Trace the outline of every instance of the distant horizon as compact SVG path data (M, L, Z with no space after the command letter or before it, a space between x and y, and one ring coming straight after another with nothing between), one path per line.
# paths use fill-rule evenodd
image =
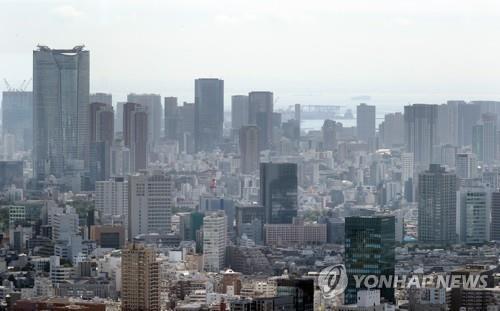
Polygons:
M500 70L500 2L488 0L478 2L445 0L419 2L390 0L370 1L317 0L306 3L297 0L241 1L220 0L216 1L184 0L153 1L117 0L97 1L3 0L0 19L4 25L0 45L0 80L5 78L15 85L32 76L32 52L38 44L65 49L84 44L90 52L90 89L94 92L113 93L115 102L122 101L128 93L157 93L163 96L177 96L180 102L193 102L194 79L198 77L217 77L225 80L225 107L230 107L230 95L245 94L253 90L269 90L279 97L276 107L281 108L297 103L316 104L355 105L349 98L364 95L372 96L370 103L385 111L402 111L404 105L415 103L439 104L451 99L476 100L500 100L500 85L497 74Z

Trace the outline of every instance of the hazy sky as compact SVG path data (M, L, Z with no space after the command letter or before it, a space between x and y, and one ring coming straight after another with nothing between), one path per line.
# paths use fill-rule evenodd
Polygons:
M218 77L225 80L226 95L245 93L252 90L272 90L279 98L278 105L287 106L295 103L348 104L350 96L371 95L374 103L398 108L409 102L438 103L445 99L500 99L500 1L462 0L348 0L342 1L204 0L175 0L153 1L129 0L62 1L54 0L0 0L0 78L6 78L15 85L32 76L32 51L38 43L57 48L65 48L84 43L91 53L91 91L113 92L114 100L123 100L128 92L146 92L159 93L163 96L178 96L181 101L192 101L194 77Z

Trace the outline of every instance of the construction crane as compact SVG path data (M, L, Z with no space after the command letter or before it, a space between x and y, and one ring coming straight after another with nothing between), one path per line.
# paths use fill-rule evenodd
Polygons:
M7 79L4 78L4 82L8 91L14 90L13 89L7 80Z
M4 81L7 91L16 92L16 91L21 92L25 91L26 89L32 81L32 77L28 80L23 80L23 81L18 88L16 88L12 87L8 80L4 78Z

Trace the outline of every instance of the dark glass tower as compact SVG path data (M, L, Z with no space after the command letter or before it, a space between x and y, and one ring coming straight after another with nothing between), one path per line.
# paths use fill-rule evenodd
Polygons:
M354 275L365 276L372 275L381 276L394 277L395 267L395 220L394 216L356 217L347 217L345 220L345 264L348 277L348 286L345 292L345 304L354 304L357 300L357 291L361 288L356 288L356 284ZM395 301L393 288L381 288L381 297L390 302Z
M224 95L224 81L219 79L195 79L195 86L195 145L196 151L212 151L222 142L224 115L224 103L223 99Z
M293 163L260 163L260 201L265 211L265 223L270 224L286 224L292 223L293 218L297 216L298 205L297 202L297 164Z

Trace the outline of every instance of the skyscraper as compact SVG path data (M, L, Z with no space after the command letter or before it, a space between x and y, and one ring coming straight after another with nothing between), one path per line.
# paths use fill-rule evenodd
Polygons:
M481 117L481 110L479 104L468 104L463 101L453 101L458 105L457 110L457 116L458 120L457 122L458 136L458 140L459 146L471 145L472 141L472 130L473 126L477 124Z
M242 174L247 174L254 173L258 170L260 157L258 142L259 136L259 131L258 127L253 125L239 127L239 134L240 160L240 166Z
M163 112L162 114L161 96L157 94L136 94L132 93L127 96L127 102L139 104L144 107L147 114L148 126L148 142L151 147L158 143L161 138L161 131Z
M364 288L356 288L355 276L366 276L371 275L393 277L395 272L395 216L361 217L345 217L345 265L348 278L348 285L345 292L345 304L353 304L357 302L357 291ZM381 288L381 296L390 302L395 302L394 291L392 287Z
M365 104L363 103L357 106L356 124L357 132L357 138L370 144L374 145L375 134L376 128L376 106Z
M164 114L165 112L164 121L164 126L165 138L169 139L174 140L178 138L178 126L180 126L179 121L179 110L177 104L177 97L164 97Z
M152 172L148 171L140 174L130 175L128 183L128 237L131 242L138 234L146 234L151 233L166 234L171 231L171 217L174 204L174 183L172 178L169 174L159 171Z
M297 216L298 207L297 196L298 187L297 172L297 164L293 163L260 163L260 202L265 211L265 224L292 224L293 218Z
M195 127L195 104L189 103L184 102L183 106L179 106L179 131L178 136L180 151L190 154L195 151L194 141Z
M237 131L243 126L248 124L249 102L249 97L246 95L235 95L231 97L231 118L232 129Z
M82 168L88 164L89 142L89 54L82 46L77 46L72 49L54 49L44 46L39 46L33 53L33 110L34 126L33 130L34 148L34 175L37 180L41 180L50 175L61 177L68 171Z
M142 105L134 103L126 103L124 106L124 115L123 124L124 134L123 132L124 140L124 145L130 149L130 169L132 173L146 168L148 163L149 146L148 141L148 115L146 110Z
M379 126L380 144L386 148L390 148L396 146L400 146L404 144L404 117L402 113L398 112L396 113L389 113L384 116L384 120Z
M203 267L205 272L219 272L224 268L225 252L227 241L227 223L226 217L223 211L215 212L210 213L203 218Z
M442 246L451 244L455 242L456 216L456 198L457 182L456 175L446 171L444 167L436 164L431 164L428 170L419 174L418 183L418 234L420 242L425 243Z
M483 161L487 164L492 164L496 160L497 152L497 144L498 146L497 137L497 115L493 113L484 113L481 118L482 122L482 132L483 141L482 146L483 150L482 155L483 153Z
M406 151L414 153L414 158L415 164L421 167L426 167L432 162L433 147L437 142L437 105L417 104L405 106L404 110L405 130L405 137Z
M16 149L28 150L32 148L33 142L33 93L24 91L11 90L2 92L2 135L10 134L14 135L16 147Z
M131 243L128 248L122 251L122 271L121 304L122 310L131 311L139 311L143 310L160 311L159 271L159 264L156 260L156 255L154 250L134 243Z
M323 124L322 128L323 148L325 150L334 151L337 147L337 133L336 122L332 120L326 119Z
M259 129L259 145L261 150L271 149L273 137L273 109L274 101L272 92L262 91L257 92L250 92L248 97L249 101L248 124L256 125Z
M113 102L112 101L112 95L113 94L97 92L99 93L93 93L89 95L89 101L90 103L94 103L94 102L107 104L112 106Z
M112 105L98 102L92 102L90 105L90 165L89 163L91 183L95 183L95 181L105 180L109 179L111 172L111 149L114 139L114 113Z
M214 149L222 142L224 115L224 81L219 79L195 79L195 118L194 122L195 134L195 145L196 151L210 151Z

